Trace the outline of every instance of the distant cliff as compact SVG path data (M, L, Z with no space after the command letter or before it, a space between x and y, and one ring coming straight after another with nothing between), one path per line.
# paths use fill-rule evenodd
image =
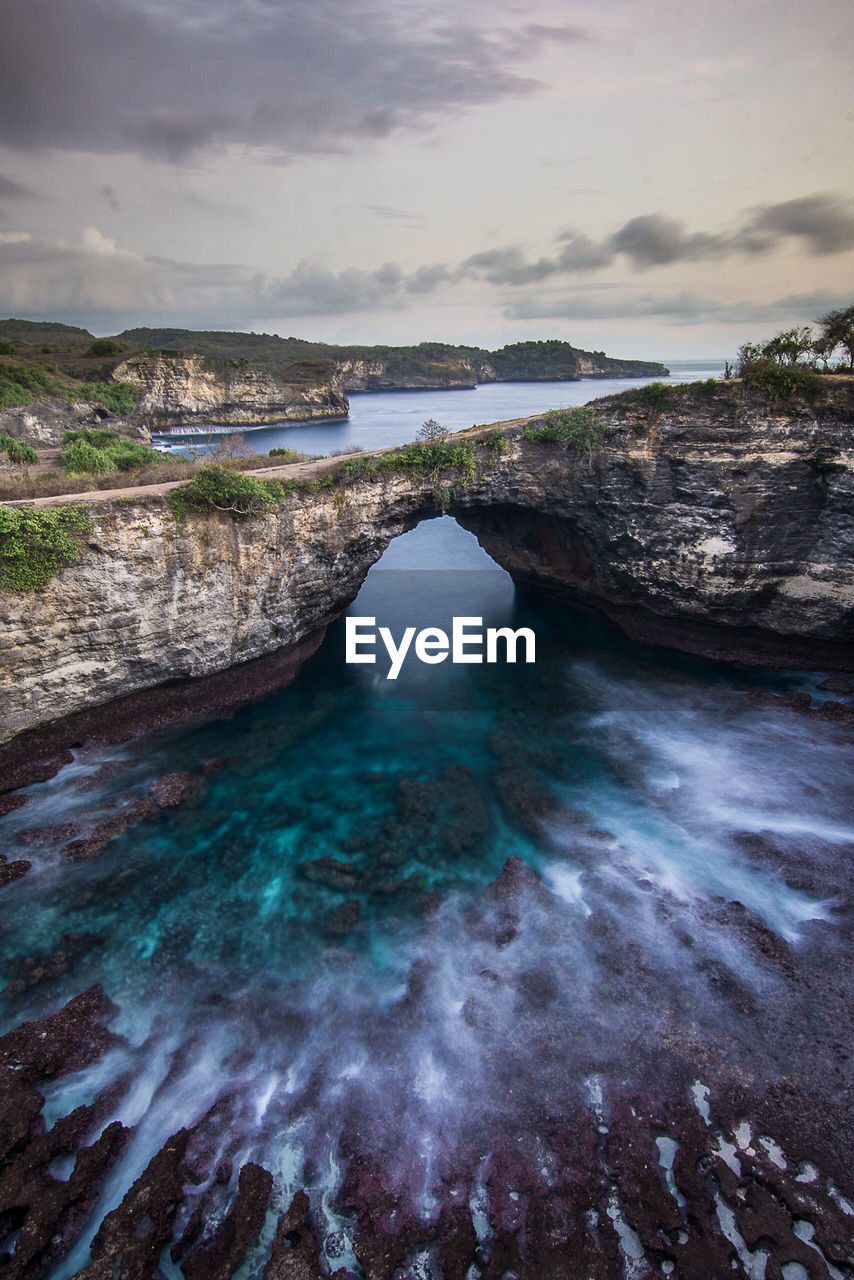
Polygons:
M140 353L129 357L116 367L113 377L138 387L141 394L136 416L153 430L185 425L211 423L245 426L288 420L299 421L347 417L349 408L339 375L335 374L311 386L288 385L272 372L251 366L246 361L222 359L196 354Z
M344 392L473 388L479 383L505 381L576 380L585 377L665 377L670 372L665 365L656 362L617 359L599 351L591 352L558 340L520 342L495 350L432 341L410 346L339 346L265 334L167 329L131 329L118 336L126 344L209 355L227 359L245 359L291 383L295 370L309 362L333 362L342 377Z

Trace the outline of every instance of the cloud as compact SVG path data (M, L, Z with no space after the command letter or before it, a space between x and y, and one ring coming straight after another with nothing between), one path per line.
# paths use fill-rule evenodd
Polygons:
M0 174L0 199L37 199L37 194L28 188Z
M772 239L787 236L803 239L811 253L818 255L830 254L854 248L854 216L850 202L831 193L818 193L813 195L758 208L746 230Z
M395 0L212 0L205 7L190 0L180 6L137 0L2 0L4 40L0 44L0 141L19 148L70 147L94 151L128 150L179 163L208 146L232 143L270 147L280 156L346 150L362 139L381 138L400 128L426 128L478 105L530 94L539 86L524 69L546 47L583 41L585 32L573 26L524 23L510 0L488 6L471 3L450 23L447 8L413 7Z
M162 322L167 318L186 324L239 323L252 318L344 315L406 308L443 290L470 291L472 286L503 291L496 299L513 319L572 317L660 316L688 325L713 320L764 321L771 314L738 302L730 308L688 293L639 292L624 282L589 283L594 274L626 262L635 272L649 272L686 261L713 261L725 255L764 253L798 239L812 255L836 252L849 247L837 230L852 216L842 198L817 194L752 211L726 232L695 232L660 213L638 215L598 241L578 232L560 232L553 254L528 258L520 245L499 246L470 255L459 263L426 263L407 271L393 261L374 268L346 267L338 271L303 259L286 275L272 277L237 264L191 263L138 255L92 225L83 228L75 242L51 242L17 230L0 234L0 311L93 321L98 316L109 329L112 317L127 317L125 323ZM796 321L846 303L825 295L804 295L792 300L788 314ZM581 279L585 284L568 294L565 281Z
M630 218L617 231L597 242L582 234L562 231L557 238L564 246L555 256L528 260L519 245L504 246L469 256L458 268L459 277L475 276L494 284L517 287L561 275L593 272L607 268L624 258L638 271L685 262L707 262L731 255L769 253L791 239L800 240L809 254L822 255L854 249L854 214L851 201L836 195L821 193L752 210L731 230L713 233L688 230L685 224L658 211Z
M350 268L337 273L302 261L288 277L273 281L261 291L258 301L263 313L294 316L348 313L400 305L400 293L404 278L402 270L393 263L387 263L372 272Z
M502 314L514 320L611 320L641 318L655 318L681 326L711 323L762 324L783 327L787 324L804 323L804 317L816 317L850 302L850 296L823 291L784 296L769 302L745 301L724 303L685 291L674 294L637 293L618 285L584 289L570 293L551 291L543 295L528 294L507 301Z
M716 257L732 250L725 237L686 232L682 224L659 213L639 216L628 221L611 239L610 246L615 254L625 254L636 268L641 269L684 261Z

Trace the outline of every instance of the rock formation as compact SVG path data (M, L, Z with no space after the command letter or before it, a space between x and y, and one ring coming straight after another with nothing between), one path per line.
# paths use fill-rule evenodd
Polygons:
M480 446L477 478L466 486L453 475L441 480L452 492L449 509L521 586L591 608L638 638L729 659L787 666L851 668L854 663L854 454L850 448L854 380L829 378L814 398L782 405L746 395L737 384L674 388L670 409L653 408L639 395L597 402L606 429L604 446L588 456L564 445L527 440L523 423L503 424L506 452ZM77 562L61 570L40 592L1 595L3 740L81 709L182 677L203 676L295 644L341 613L392 538L440 511L434 479L382 472L345 479L331 487L297 489L272 513L236 521L224 513L189 515L178 524L162 495L102 501L90 508L94 527Z
M338 377L311 387L297 387L286 384L272 373L243 362L189 354L138 353L119 364L113 374L114 380L129 382L139 388L142 394L135 417L154 431L176 426L211 423L244 426L283 421L299 421L347 417L349 407Z

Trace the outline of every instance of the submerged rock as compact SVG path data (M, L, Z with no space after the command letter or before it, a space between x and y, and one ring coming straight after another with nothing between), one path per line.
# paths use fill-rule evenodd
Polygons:
M0 855L0 888L3 888L26 875L31 868L32 864L28 861L24 860L8 861L5 855Z
M351 890L356 887L361 877L359 870L351 865L327 856L299 863L297 869L300 876L309 882L323 885L329 888L344 890Z
M177 771L164 776L149 786L149 794L159 809L172 809L197 798L202 788L201 778L187 771Z
M332 910L326 917L324 923L324 932L333 936L338 935L343 936L348 934L358 927L361 921L361 905L357 899L349 899Z

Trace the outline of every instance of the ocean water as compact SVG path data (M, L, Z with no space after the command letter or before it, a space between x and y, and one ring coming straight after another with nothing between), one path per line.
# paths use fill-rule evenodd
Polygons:
M741 931L721 926L721 908L738 901L757 927L801 950L836 927L831 865L854 845L854 748L829 724L796 715L769 695L800 689L818 696L819 675L751 673L638 646L578 612L516 594L511 580L451 518L443 516L397 539L373 569L349 612L400 633L405 626L450 628L453 616L478 616L485 627L529 627L536 635L536 662L427 666L408 656L396 681L387 679L388 663L347 665L343 617L289 688L223 721L152 733L117 747L83 750L55 778L28 789L32 803L3 820L5 851L33 862L29 875L2 891L0 947L2 1030L52 1011L96 981L115 1003L123 1048L47 1089L49 1122L119 1081L110 1115L135 1129L75 1250L53 1273L62 1280L86 1262L91 1235L169 1135L212 1114L212 1166L177 1214L177 1234L201 1195L227 1205L241 1163L254 1158L274 1173L276 1211L302 1186L309 1191L328 1267L355 1265L352 1219L340 1195L354 1160L378 1163L391 1187L428 1223L451 1188L471 1199L475 1222L489 1220L473 1178L501 1132L536 1141L544 1119L642 1074L667 1035L704 1042L722 1034L747 1059L770 1060L778 1050L757 1041L755 1011L782 998L781 980ZM201 791L190 803L131 828L93 859L71 862L63 852L70 823L83 832L176 769L205 775ZM261 1276L269 1230L250 1254L240 1276ZM794 876L808 848L814 876ZM215 1170L225 1160L234 1172L220 1187ZM180 1274L164 1255L164 1275Z
M349 419L340 422L273 425L236 433L234 427L200 426L186 432L171 432L155 437L178 448L185 442L201 448L199 438L209 434L239 434L254 452L267 452L270 448L284 447L314 454L325 454L358 446L363 449L386 447L414 441L423 422L432 417L453 432L472 426L532 415L549 409L574 406L656 380L651 378L615 379L586 378L576 382L497 383L480 385L473 389L424 392L355 393L349 396L350 408ZM722 376L725 364L721 361L668 362L672 374L661 381L674 384Z

